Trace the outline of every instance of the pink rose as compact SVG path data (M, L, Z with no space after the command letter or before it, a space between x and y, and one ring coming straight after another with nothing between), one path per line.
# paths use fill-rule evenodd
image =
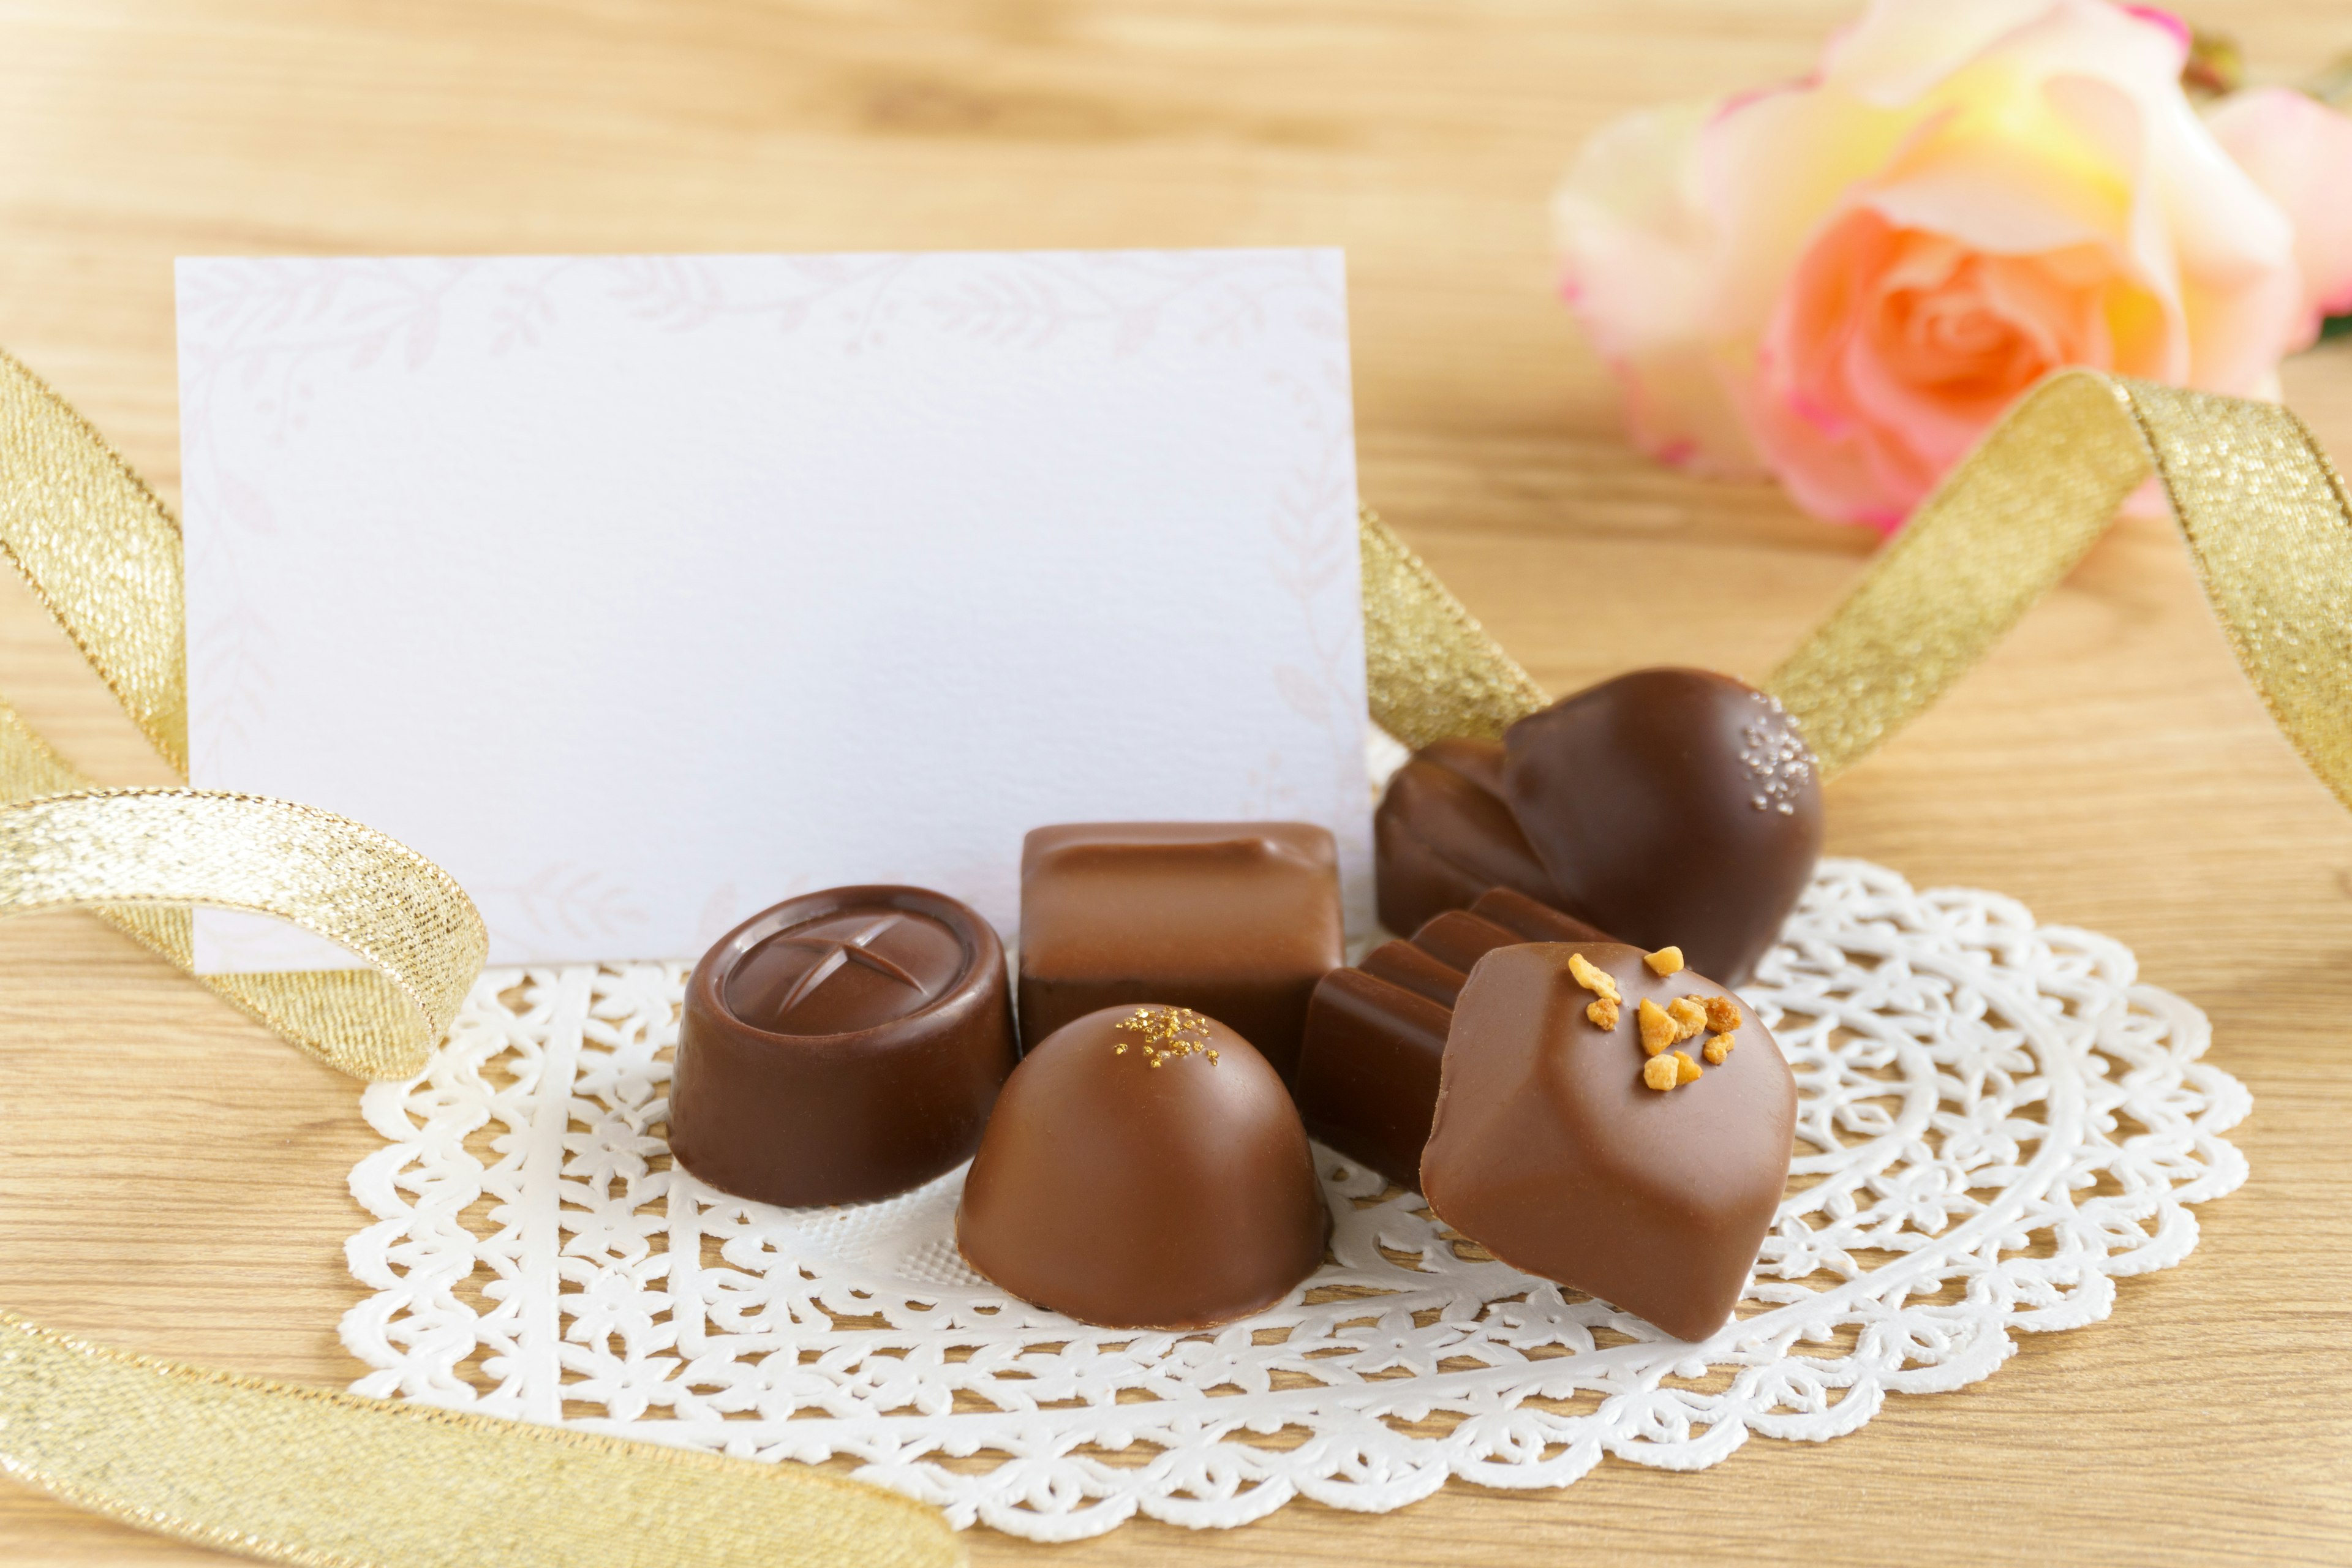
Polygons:
M2352 122L2310 100L2279 90L2238 94L2201 121L2179 86L2188 32L2165 13L2083 0L1875 0L1804 82L1719 102L1650 110L1607 126L1585 148L1556 203L1570 300L1623 386L1633 438L1659 458L1700 473L1776 476L1809 510L1891 531L2017 395L2053 367L2079 363L2222 393L2275 397L2278 359L2312 341L2321 314L2352 302Z

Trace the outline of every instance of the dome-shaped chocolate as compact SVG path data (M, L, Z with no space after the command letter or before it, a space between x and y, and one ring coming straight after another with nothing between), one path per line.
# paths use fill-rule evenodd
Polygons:
M1093 1325L1194 1331L1240 1318L1276 1303L1320 1263L1329 1222L1303 1126L1281 1079L1262 1056L1235 1032L1192 1010L1154 1005L1109 1007L1070 1021L1031 1050L1005 1084L970 1172L957 1221L958 1245L970 1266L1013 1295Z

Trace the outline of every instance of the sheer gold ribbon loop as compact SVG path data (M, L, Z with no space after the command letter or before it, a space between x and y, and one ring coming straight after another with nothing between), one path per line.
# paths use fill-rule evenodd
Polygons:
M265 977L278 983L276 1024L302 1027L294 1042L353 1076L376 1079L413 1077L446 1030L485 957L488 939L479 915L457 885L432 863L384 836L324 812L279 801L189 790L121 790L48 795L0 807L0 917L62 908L206 904L275 915L338 942L378 967L373 987L351 985L342 973ZM307 994L316 1000L308 1011L288 1005ZM146 914L186 916L175 908L138 911ZM387 990L406 1005L382 1007Z
M1466 610L1418 556L1367 508L1359 514L1369 703L1372 717L1387 732L1413 749L1451 735L1497 739L1512 721L1546 705L1547 694Z
M2119 503L2153 471L2169 497L2210 599L2252 682L2283 731L2333 792L2352 806L2352 517L2340 477L2294 414L2280 407L2072 369L2041 383L1929 498L1844 602L1774 673L1768 685L1798 718L1826 772L1855 763L1935 700L2082 558L2108 526Z
M940 1514L909 1498L821 1473L322 1391L292 1388L90 1346L0 1311L0 1470L84 1508L159 1533L307 1568L944 1568L965 1556Z
M0 352L0 553L13 562L141 730L182 778L188 773L183 561L180 530L158 499L81 416L15 358Z
M163 506L81 417L15 359L0 353L0 546L149 740L184 778L186 773L186 696L181 535ZM478 968L484 950L479 920L456 884L414 855L369 861L385 840L354 825L291 806L261 815L197 805L187 795L177 806L94 807L121 824L108 831L102 865L130 870L125 854L157 810L186 814L183 827L205 830L217 856L234 850L261 884L282 856L287 877L332 859L351 873L373 864L401 885L356 883L344 916L363 956L389 943L408 945L401 973L386 969L197 976L209 987L307 1052L364 1079L409 1077L447 1026L448 1011L419 1026L420 995L401 976L429 974L435 987ZM0 803L93 788L0 700ZM121 904L92 903L95 913L193 974L192 922L180 900L126 892ZM259 907L218 889L196 889L186 900Z
M2107 530L2121 501L2153 472L2164 484L2215 611L2250 679L2284 732L2332 791L2352 806L2352 510L2341 479L2297 417L2276 405L2201 394L2076 369L2059 372L2031 391L1926 502L1844 601L1765 682L1799 720L1826 773L1857 763L1957 681ZM1492 736L1546 701L1540 689L1374 515L1361 518L1369 642L1370 698L1375 720L1411 746L1450 734ZM1434 684L1420 673L1434 664L1450 673Z

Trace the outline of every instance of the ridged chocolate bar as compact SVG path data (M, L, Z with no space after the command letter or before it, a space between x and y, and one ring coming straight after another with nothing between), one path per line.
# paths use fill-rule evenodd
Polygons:
M1421 1155L1431 1129L1454 1003L1476 961L1495 948L1528 942L1608 942L1606 935L1512 889L1494 888L1480 895L1468 910L1448 910L1424 922L1409 941L1391 941L1370 952L1357 967L1332 970L1316 987L1307 1010L1294 1091L1303 1119L1313 1136L1407 1188L1418 1190Z
M1286 1081L1294 1070L1307 1002L1318 979L1345 960L1334 837L1321 826L1284 822L1062 824L1033 829L1023 852L1018 994L1021 1038L1031 1050L1064 1025L1099 1009L1124 1005L1165 1005L1195 1009L1244 1036Z

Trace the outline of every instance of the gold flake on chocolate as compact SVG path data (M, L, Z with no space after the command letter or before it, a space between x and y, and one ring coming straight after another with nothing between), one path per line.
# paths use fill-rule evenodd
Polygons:
M1141 1050L1152 1068L1160 1068L1166 1059L1202 1053L1213 1066L1219 1062L1219 1051L1206 1041L1211 1021L1199 1012L1184 1007L1142 1006L1115 1026L1119 1032L1139 1034L1143 1037L1133 1041L1122 1040L1114 1045L1114 1054L1125 1054L1132 1044Z
M1641 1077L1647 1088L1663 1092L1697 1079L1705 1070L1688 1052L1671 1048L1715 1029L1699 1049L1708 1066L1722 1066L1734 1046L1742 1014L1738 1004L1729 997L1692 993L1661 1005L1648 996L1638 1000L1635 1011L1638 1037L1647 1058ZM1587 1007L1587 1017L1606 1030L1615 1026L1622 995L1613 977L1592 964L1580 953L1570 953L1567 968L1579 985L1596 994L1596 1000ZM1684 970L1679 948L1671 946L1643 954L1642 963L1662 980Z
M1642 1079L1648 1088L1663 1092L1699 1079L1704 1069L1685 1051L1668 1049L1702 1034L1711 1026L1723 1031L1706 1042L1701 1052L1709 1065L1721 1065L1734 1043L1732 1034L1738 1023L1738 1006L1725 997L1688 994L1662 1006L1645 996L1638 1003L1636 1017L1641 1044L1649 1059L1643 1066ZM1662 979L1682 970L1680 949L1670 947L1643 955L1643 963ZM1581 955L1571 956L1570 972L1576 974ZM1588 984L1579 973L1580 984Z

